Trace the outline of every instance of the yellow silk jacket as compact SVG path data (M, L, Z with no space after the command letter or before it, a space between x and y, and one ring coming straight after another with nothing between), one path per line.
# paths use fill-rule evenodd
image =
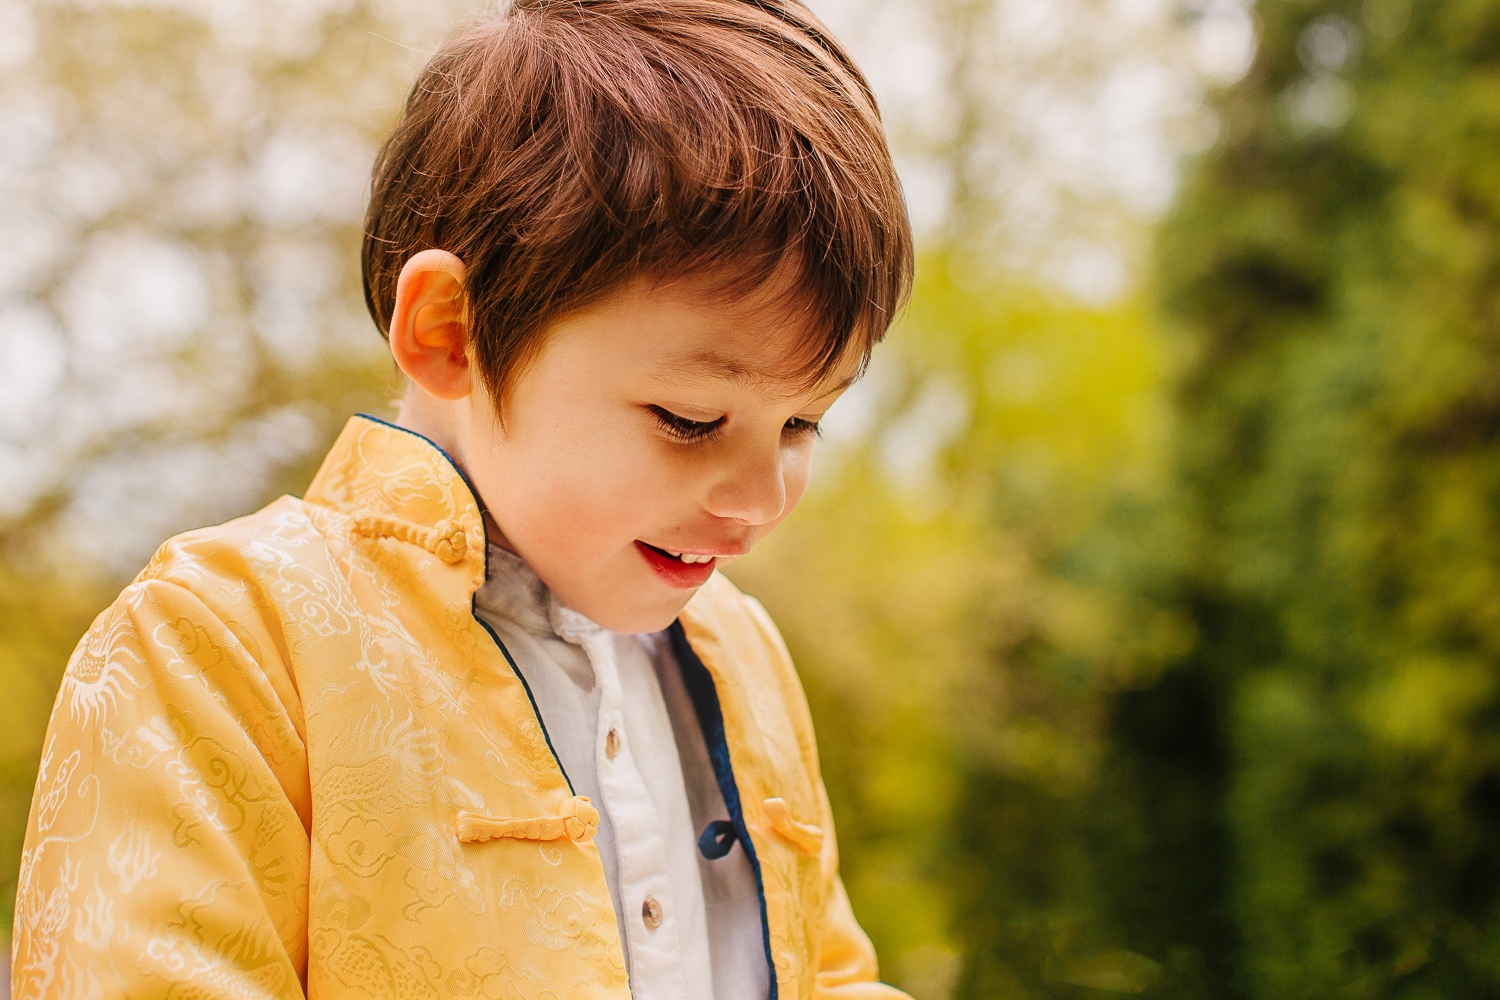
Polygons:
M519 672L471 609L486 572L485 532L477 496L443 453L417 435L359 416L346 427L302 501L286 496L252 516L171 539L88 632L68 665L46 737L19 877L12 972L14 997L131 998L456 997L577 1000L629 997L626 967L594 832L599 814L570 790ZM692 599L671 631L735 828L758 876L773 998L885 999L904 995L877 982L874 950L854 919L837 873L837 852L806 702L783 643L762 608L717 574Z

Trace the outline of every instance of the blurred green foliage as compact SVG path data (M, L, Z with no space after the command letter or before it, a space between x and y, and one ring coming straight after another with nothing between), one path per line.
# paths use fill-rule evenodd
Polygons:
M1480 997L1500 992L1500 743L1493 731L1500 703L1495 662L1500 651L1500 460L1500 242L1500 4L1479 0L1417 4L1377 0L1366 3L1261 3L1261 51L1252 73L1221 101L1224 141L1194 174L1160 235L1158 283L1166 314L1191 352L1179 385L1172 510L1183 527L1177 564L1161 583L1163 595L1189 610L1200 638L1192 653L1165 666L1176 684L1196 692L1202 724L1146 692L1142 710L1165 713L1177 731L1203 730L1179 750L1205 759L1198 783L1145 779L1141 789L1186 794L1215 821L1201 857L1224 858L1215 908L1238 944L1233 991L1247 996ZM1154 833L1169 817L1140 815Z
M1261 48L1250 74L1218 99L1222 139L1194 168L1157 238L1156 316L1174 372L1169 463L1160 487L1118 494L1099 520L1053 550L1047 573L1125 611L1126 626L1080 660L1073 676L1098 699L1094 769L1071 789L968 759L955 801L967 816L950 854L954 935L965 950L957 996L1078 996L1080 987L1175 997L1480 997L1500 995L1500 763L1497 616L1500 611L1500 369L1500 174L1500 4L1476 0L1421 4L1265 1L1257 6ZM1018 662L1051 678L1053 703L1063 705L1070 650L1043 636ZM1078 948L1116 956L1115 985L1068 973ZM1124 954L1150 959L1131 981Z

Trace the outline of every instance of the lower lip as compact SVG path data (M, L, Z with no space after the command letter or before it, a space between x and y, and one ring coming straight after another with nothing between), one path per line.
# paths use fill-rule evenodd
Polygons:
M705 563L687 564L678 559L666 555L637 540L635 545L647 563L668 585L680 589L695 589L703 585L712 574L716 566L717 558Z

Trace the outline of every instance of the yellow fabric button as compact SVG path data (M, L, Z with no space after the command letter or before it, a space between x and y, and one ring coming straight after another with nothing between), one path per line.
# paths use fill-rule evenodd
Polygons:
M454 564L463 560L467 551L467 534L458 522L451 520L444 520L434 527L438 538L433 551L445 563Z
M642 909L642 918L647 928L653 930L659 927L662 921L663 915L661 905L653 898L648 898L644 903Z
M620 739L617 729L610 728L606 736L605 745L605 752L607 757L612 760L617 756L620 748Z

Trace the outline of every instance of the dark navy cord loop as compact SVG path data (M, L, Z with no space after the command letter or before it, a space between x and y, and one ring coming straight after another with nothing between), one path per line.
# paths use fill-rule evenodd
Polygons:
M708 823L699 839L698 846L700 852L707 860L716 860L725 856L729 853L738 837L734 822L728 820L720 820Z

